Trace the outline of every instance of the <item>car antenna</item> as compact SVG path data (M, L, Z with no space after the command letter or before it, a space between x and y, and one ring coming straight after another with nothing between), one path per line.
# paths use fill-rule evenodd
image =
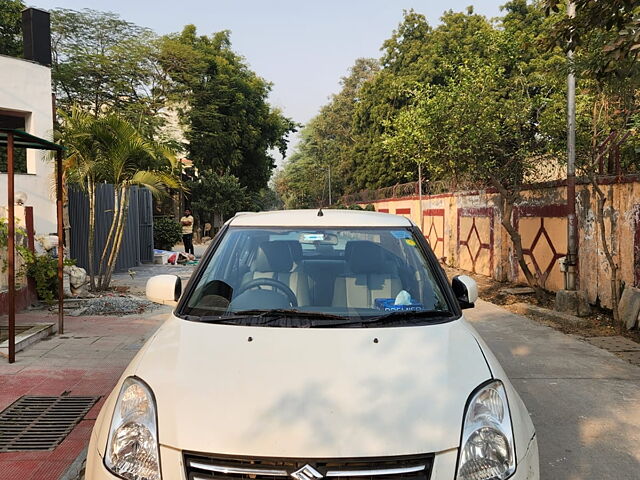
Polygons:
M324 215L322 211L322 207L320 207L317 213L318 218L319 217L322 217Z

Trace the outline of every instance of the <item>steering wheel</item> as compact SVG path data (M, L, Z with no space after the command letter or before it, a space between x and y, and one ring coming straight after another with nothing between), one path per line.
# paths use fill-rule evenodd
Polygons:
M291 288L282 282L281 281L269 278L256 278L243 285L235 295L236 297L250 289L259 288L262 286L270 286L280 291L286 295L292 307L298 307L297 297Z

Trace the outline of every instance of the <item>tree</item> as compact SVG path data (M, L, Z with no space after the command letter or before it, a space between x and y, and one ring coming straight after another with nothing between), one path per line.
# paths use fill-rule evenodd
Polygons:
M544 143L538 132L533 91L526 78L519 75L511 77L502 62L503 56L498 54L479 63L468 62L459 66L444 85L431 85L414 93L414 103L402 110L395 118L385 136L385 144L388 151L397 161L421 162L425 166L430 177L441 181L447 179L454 190L463 179L473 180L477 186L492 186L498 191L502 225L510 236L514 249L514 255L528 283L539 291L543 286L536 273L531 271L524 258L521 236L513 223L513 208L520 200L520 191L525 181L543 157ZM502 32L494 32L494 43L499 54L501 46L510 44L511 39Z
M61 112L61 118L64 128L56 133L57 141L66 147L64 162L65 179L67 183L78 187L87 195L89 208L88 215L88 270L90 281L90 289L96 290L94 264L95 251L96 187L100 173L98 167L99 163L97 147L93 133L95 119L92 115L77 106L73 106L69 113Z
M565 10L566 0L545 0L547 14L553 13L562 15L562 19L558 22L552 38L567 51L573 51L586 44L593 35L594 30L609 33L607 41L600 45L600 50L603 54L603 63L597 66L596 72L603 75L616 74L618 64L636 60L640 51L640 0L608 0L604 1L582 0L572 0L575 7L575 17L568 17Z
M21 57L23 52L22 37L22 21L21 12L25 7L23 0L0 0L0 54L10 56Z
M78 105L96 116L106 112L115 112L128 119L147 135L155 134L164 121L160 111L165 105L164 83L165 77L158 64L157 38L152 31L121 19L117 14L86 9L79 11L55 8L52 12L52 78L57 101L62 110L69 110L72 105Z
M100 175L104 181L114 186L114 214L105 246L99 264L98 288L103 290L108 288L120 250L127 218L131 186L141 186L147 188L156 198L166 194L167 189L177 188L181 185L177 175L178 169L178 162L172 150L163 144L145 138L129 121L115 114L110 114L99 119L94 125L93 135L97 142Z
M296 130L296 124L267 103L271 85L248 68L244 59L231 49L230 32L223 31L210 36L198 36L194 25L187 25L181 33L163 37L160 60L171 81L173 92L185 101L185 106L180 113L187 130L189 157L200 170L211 170L220 176L228 172L236 177L251 193L266 187L276 163L270 151L276 149L285 155L288 135Z
M65 162L67 180L83 188L89 196L90 212L90 223L95 224L95 187L98 182L105 182L114 185L114 203L113 216L106 242L98 263L98 272L93 272L93 228L89 228L90 275L94 277L91 281L92 287L99 290L108 289L122 242L128 210L131 187L135 185L148 188L155 197L163 195L168 188L179 188L179 181L176 175L177 163L172 151L163 144L147 139L127 120L115 114L94 117L75 106L71 114L63 117L65 128L59 137L68 152Z
M327 205L327 171L323 164L316 162L314 157L305 156L300 152L294 152L290 157L284 168L276 173L274 180L275 188L282 200L286 209L301 208L315 208ZM303 138L307 132L303 130Z
M442 85L455 75L458 68L468 64L481 64L492 56L496 48L494 30L484 16L473 13L470 7L465 13L445 12L438 27L432 28L424 16L412 10L405 12L403 20L393 34L383 45L382 68L372 79L364 84L361 90L360 99L354 114L353 178L350 182L354 190L384 187L417 179L416 170L413 163L391 162L385 144L385 133L398 113L413 101L412 92L418 87L426 85Z
M220 215L223 219L227 219L239 211L250 208L252 202L248 196L246 187L242 186L238 178L229 174L219 175L211 170L201 171L199 176L188 184L191 200L190 205L200 226L207 222L213 224L214 214Z
M320 111L303 129L300 140L294 152L281 171L276 174L275 187L288 208L308 206L328 205L328 176L331 169L332 204L349 189L353 172L353 161L352 152L355 142L353 132L353 115L360 99L360 89L379 69L379 63L375 59L357 59L347 75L341 79L341 89L339 93L332 95L328 104L322 107Z

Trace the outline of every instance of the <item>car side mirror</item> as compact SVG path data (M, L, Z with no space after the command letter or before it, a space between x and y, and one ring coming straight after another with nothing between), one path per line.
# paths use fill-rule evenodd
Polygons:
M159 304L175 306L180 298L182 291L182 282L179 276L167 274L153 276L146 282L146 297L151 301Z
M476 281L472 278L466 275L458 275L452 278L452 287L455 295L460 305L461 309L473 308L478 298L478 290Z

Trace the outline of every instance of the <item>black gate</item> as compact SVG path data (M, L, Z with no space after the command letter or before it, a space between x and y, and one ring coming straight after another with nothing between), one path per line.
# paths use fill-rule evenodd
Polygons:
M116 264L116 271L123 271L136 266L143 262L153 262L153 225L151 192L143 188L131 187L129 208L121 247ZM85 193L77 189L70 188L68 196L70 253L77 265L86 269L88 265L88 199ZM104 248L113 216L114 200L114 187L109 184L100 184L96 192L95 253L94 267L96 271Z

